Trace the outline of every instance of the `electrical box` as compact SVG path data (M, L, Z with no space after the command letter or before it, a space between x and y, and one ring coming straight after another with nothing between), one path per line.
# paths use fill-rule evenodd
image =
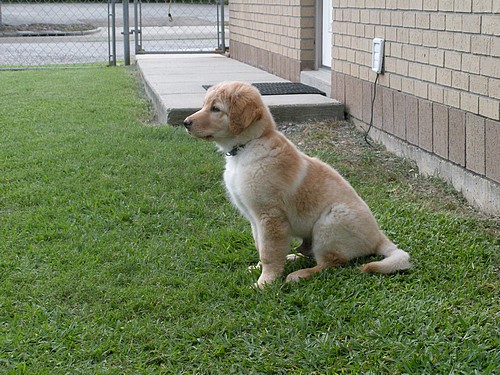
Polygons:
M372 44L372 70L378 74L382 72L383 68L384 50L384 39L380 38L374 38Z

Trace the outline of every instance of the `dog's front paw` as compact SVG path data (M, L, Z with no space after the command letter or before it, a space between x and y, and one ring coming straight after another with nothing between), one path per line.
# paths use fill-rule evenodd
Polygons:
M280 275L272 274L261 274L256 284L254 284L256 288L262 289L266 287L269 283L270 284L277 279L276 278Z

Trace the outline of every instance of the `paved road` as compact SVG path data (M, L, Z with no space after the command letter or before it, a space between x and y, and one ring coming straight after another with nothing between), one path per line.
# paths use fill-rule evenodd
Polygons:
M95 32L87 35L58 36L54 37L0 37L0 65L37 65L66 63L107 62L109 57L108 46L108 4L46 4L4 4L2 6L2 23L10 25L42 23L57 24L72 24L81 23L90 24L96 27ZM218 47L217 36L217 8L215 4L173 4L171 10L173 21L169 21L167 4L142 4L142 46L147 52L160 51L211 51ZM117 59L123 59L123 38L122 34L123 16L122 4L116 4L116 13ZM130 26L134 26L134 4L129 4ZM134 33L131 37L131 51L134 52ZM227 8L224 17L228 19Z

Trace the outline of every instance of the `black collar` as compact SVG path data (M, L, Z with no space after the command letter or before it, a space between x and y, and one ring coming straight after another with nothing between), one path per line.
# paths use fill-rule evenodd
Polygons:
M243 145L237 145L235 146L229 151L224 155L228 156L236 156L241 149L245 148L246 144L241 144Z

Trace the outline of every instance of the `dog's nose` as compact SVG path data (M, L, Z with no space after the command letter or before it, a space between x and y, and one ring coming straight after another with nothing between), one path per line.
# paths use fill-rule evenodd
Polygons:
M186 129L187 129L192 125L192 121L190 120L188 119L190 118L186 118L183 123Z

